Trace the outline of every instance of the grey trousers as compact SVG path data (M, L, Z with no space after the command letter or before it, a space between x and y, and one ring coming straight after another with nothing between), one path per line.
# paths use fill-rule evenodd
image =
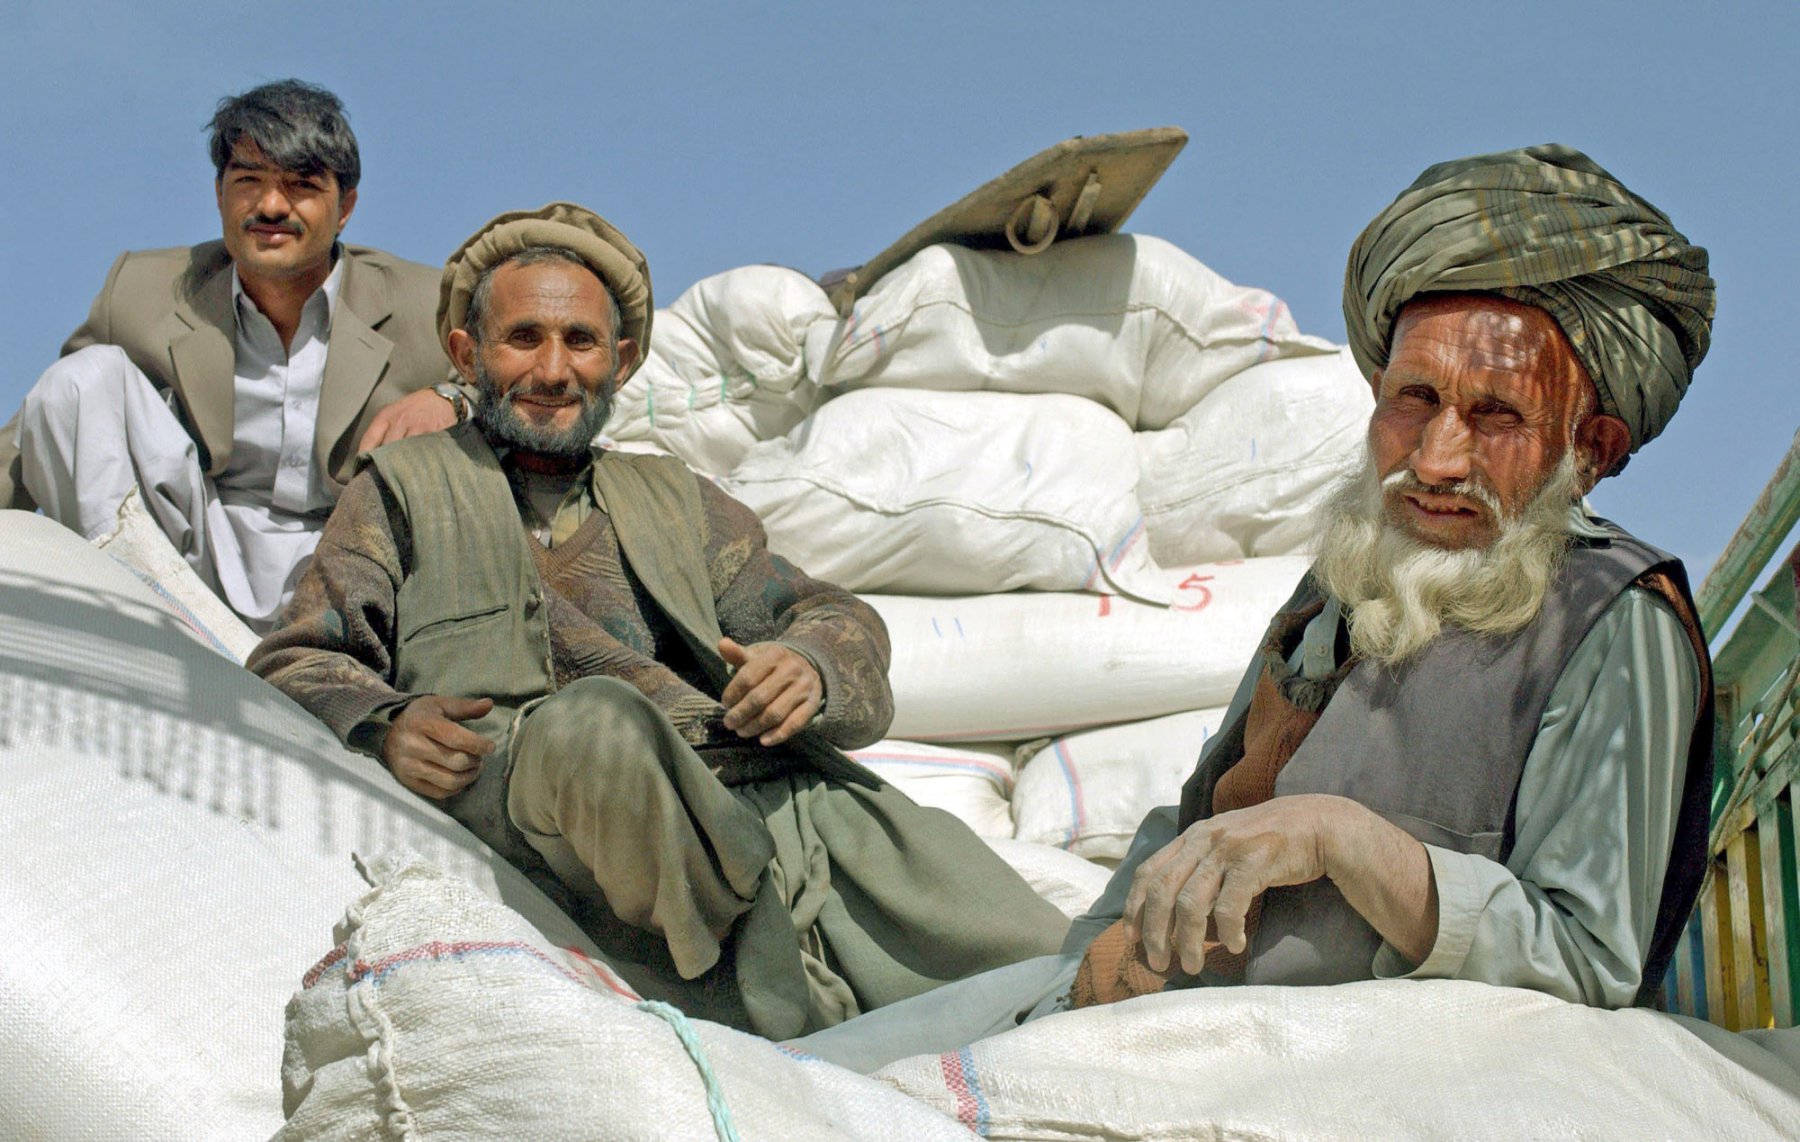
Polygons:
M1126 857L1089 911L1075 921L1058 953L994 969L804 1037L791 1040L788 1045L856 1071L868 1074L904 1057L952 1051L1033 1020L1067 1010L1066 998L1081 960L1093 939L1120 918L1136 867L1176 837L1177 807L1154 809L1141 824Z
M776 779L726 788L649 699L618 680L587 677L536 704L523 715L509 742L505 814L564 884L602 914L660 937L678 980L661 981L679 994L682 983L717 988L716 969L729 963L750 1030L784 1039L834 1024L984 970L1056 951L1069 924L960 821L944 812L920 807L891 786L869 789L801 770ZM714 996L694 996L710 1018Z

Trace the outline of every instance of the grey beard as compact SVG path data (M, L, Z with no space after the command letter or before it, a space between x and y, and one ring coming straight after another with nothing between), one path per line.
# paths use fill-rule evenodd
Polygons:
M517 397L535 391L529 388L515 388L503 395L477 354L474 370L480 400L474 415L474 423L492 446L509 448L554 459L574 460L586 457L594 440L611 414L610 394L580 392L581 412L575 423L565 430L532 424L519 413L512 403Z
M1350 643L1355 653L1391 667L1405 661L1435 639L1446 624L1478 634L1507 635L1532 623L1570 545L1567 514L1580 493L1580 470L1572 448L1516 517L1500 519L1500 536L1486 548L1449 550L1417 540L1385 517L1384 486L1406 483L1411 471L1403 468L1382 481L1371 458L1335 491L1322 510L1315 572L1324 588L1351 608ZM1498 511L1498 502L1488 488L1460 489Z

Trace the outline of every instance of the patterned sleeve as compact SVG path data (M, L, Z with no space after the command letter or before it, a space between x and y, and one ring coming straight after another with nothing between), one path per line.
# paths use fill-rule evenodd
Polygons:
M376 755L387 718L413 696L392 687L396 595L404 574L407 535L404 518L372 467L351 480L325 527L317 549L277 627L257 647L245 665L321 720L350 747Z
M706 528L705 551L722 632L742 644L773 640L794 649L814 664L824 686L825 706L814 728L839 748L857 748L882 738L893 718L893 699L887 676L891 651L885 626L875 611L846 590L812 578L767 547L765 531L753 511L703 479L699 481Z

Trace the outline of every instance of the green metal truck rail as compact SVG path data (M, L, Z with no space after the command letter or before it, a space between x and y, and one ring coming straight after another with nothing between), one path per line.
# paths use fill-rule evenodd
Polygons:
M1734 1029L1800 1026L1800 832L1794 811L1800 783L1800 729L1794 720L1800 705L1800 626L1797 622L1795 580L1800 550L1781 558L1800 513L1800 440L1799 436L1696 594L1701 621L1713 645L1717 718L1711 840L1712 864L1665 987L1667 1008ZM1721 645L1718 633L1748 593L1751 602Z

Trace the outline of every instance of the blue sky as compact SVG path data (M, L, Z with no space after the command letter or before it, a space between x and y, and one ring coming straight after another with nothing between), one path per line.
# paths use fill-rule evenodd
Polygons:
M0 405L9 413L79 320L120 249L192 243L218 234L202 127L219 95L290 74L325 84L347 101L366 170L349 238L434 264L492 213L568 197L615 220L645 250L663 303L703 276L749 262L778 262L813 273L863 261L928 214L1033 152L1069 136L1175 123L1192 141L1128 227L1169 239L1231 278L1280 293L1307 331L1342 340L1340 293L1345 252L1360 227L1430 162L1548 140L1582 147L1709 248L1721 290L1713 350L1672 427L1594 497L1604 512L1685 558L1699 581L1800 428L1791 313L1800 244L1800 4L1292 2L1284 5L1006 3L824 4L113 3L0 0L0 139L11 173L1 186Z

